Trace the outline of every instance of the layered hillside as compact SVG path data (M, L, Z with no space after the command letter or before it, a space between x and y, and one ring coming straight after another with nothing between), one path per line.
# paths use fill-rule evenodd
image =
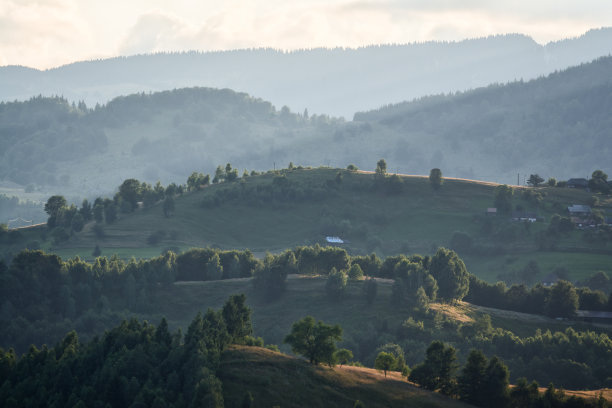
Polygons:
M192 171L213 173L217 165L231 162L240 172L285 167L290 162L307 166L345 167L350 163L371 171L380 157L387 160L390 171L407 174L428 174L431 168L439 167L444 175L504 183L523 184L528 176L535 173L560 180L588 176L598 168L610 174L609 157L612 151L612 140L609 136L612 114L612 56L536 80L492 86L460 94L430 97L357 114L351 123L321 115L294 114L287 107L278 110L268 102L229 90L194 88L150 94L138 94L117 98L105 105L90 109L84 104L71 105L65 99L36 97L29 102L0 103L0 132L2 136L0 155L0 178L6 183L17 183L37 195L59 193L78 203L85 197L111 193L126 178L135 178L153 184L157 181L181 184ZM26 192L23 197L33 199Z
M233 89L261 97L279 106L288 105L292 110L301 112L306 108L311 112L322 113L349 118L356 112L427 95L467 90L497 82L503 83L523 78L528 80L612 53L612 29L603 28L590 31L579 37L542 45L525 35L512 34L452 42L433 42L372 46L355 49L316 49L287 52L271 49L237 50L220 52L144 55L75 63L44 71L21 67L0 67L0 101L24 100L37 95L63 95L72 101L85 100L89 105L102 104L118 96L139 92L160 91L178 88L198 86Z
M572 227L569 231L559 232L551 221L556 214L566 217L567 207L574 204L592 205L593 194L582 190L559 187L515 188L510 204L512 209L536 214L539 222L531 223L512 221L511 214L487 217L484 210L495 205L495 184L465 180L445 179L440 189L434 190L425 176L390 176L379 182L372 173L325 168L272 171L212 185L174 197L174 210L166 217L163 200L128 213L119 211L117 221L88 222L79 233L57 228L50 231L45 227L15 231L0 238L2 252L6 258L24 247L45 249L67 257L78 256L93 260L96 246L106 255L117 254L124 259L155 256L168 249L179 252L195 247L212 247L226 249L251 249L260 258L268 251L278 252L290 247L316 244L327 245L326 236L339 236L346 242L341 245L353 254L433 253L440 246L455 248L466 261L469 271L490 282L503 281L533 285L554 271L570 281L585 280L600 270L610 274L611 242L604 229L599 233ZM594 211L610 218L612 205L608 196L598 195Z
M596 61L547 76L534 81L495 85L469 92L452 95L431 97L389 106L373 111L355 114L355 123L371 123L376 131L395 139L398 149L403 146L409 158L418 159L412 150L423 151L424 147L436 148L429 165L443 168L451 167L467 176L471 174L476 176L491 175L490 179L502 178L508 180L518 172L523 174L538 173L548 176L569 178L590 176L584 165L588 163L593 167L609 169L608 159L612 151L610 132L612 124L612 79L609 74L612 70L612 58L603 58Z

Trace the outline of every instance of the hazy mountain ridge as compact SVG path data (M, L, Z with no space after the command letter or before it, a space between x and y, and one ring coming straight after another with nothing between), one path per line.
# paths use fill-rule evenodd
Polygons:
M527 175L534 173L559 179L588 176L598 168L610 173L609 158L612 148L609 130L612 126L612 57L605 58L535 80L492 86L458 94L433 96L356 114L352 123L322 115L294 114L287 107L277 110L270 102L227 89L189 88L150 94L142 93L119 97L108 103L92 109L83 104L70 104L66 99L37 97L25 102L0 103L0 157L0 179L25 186L32 183L49 192L56 191L68 197L76 193L78 197L110 194L124 179L135 178L152 183L182 183L192 171L212 173L217 165L230 162L240 170L264 170L289 164L345 166L351 162L364 169L373 169L378 158L387 158L390 171L411 174L427 174L432 167L441 167L444 175L510 183L516 183L516 174Z
M239 50L218 52L141 55L75 63L43 71L22 67L0 67L0 100L24 100L36 95L62 95L72 101L84 100L90 105L107 102L116 96L145 91L155 91L196 86L233 89L261 97L278 106L286 105L299 112L306 108L313 112L352 117L353 113L426 95L471 89L493 83L533 78L612 53L612 28L588 31L581 37L540 45L527 36L514 34L453 42L434 42L373 46L351 49L317 49L286 52L272 49Z
M545 175L564 178L589 176L593 168L611 169L608 163L612 147L610 135L612 104L612 57L605 58L528 82L517 82L505 85L494 85L473 91L445 96L436 96L389 106L373 111L355 114L355 121L371 123L376 130L378 125L397 134L411 135L406 139L421 140L422 145L429 144L441 149L439 163L431 163L443 168L455 168L468 152L481 158L470 163L476 173L489 171L497 177L505 172L514 173L539 172Z
M216 165L242 158L241 165L250 167L266 167L274 161L274 152L292 144L302 131L306 136L317 130L317 126L332 126L336 121L324 116L314 116L306 120L286 109L278 111L268 102L226 89L188 88L151 94L135 94L117 98L105 105L91 109L83 104L75 105L62 98L37 97L25 102L0 103L0 142L2 161L0 165L0 178L14 182L24 186L31 183L49 191L59 191L63 194L97 195L109 193L126 178L135 177L145 180L182 183L193 170L212 172Z

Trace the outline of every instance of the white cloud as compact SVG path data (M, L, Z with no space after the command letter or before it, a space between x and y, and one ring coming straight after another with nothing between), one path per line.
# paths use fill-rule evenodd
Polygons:
M579 35L591 28L609 25L612 21L612 2L601 0L585 0L578 2L570 0L516 0L507 2L486 0L381 0L374 1L270 0L264 2L255 0L200 1L166 0L0 0L0 64L22 64L45 67L94 57L177 50L213 50L252 47L274 47L284 49L309 48L321 46L358 46L379 43L402 43L432 40L454 40L506 33L524 33L543 43L554 40Z
M75 15L74 0L29 0L23 1L5 0L0 3L0 58L5 63L38 66L63 61L71 57L73 50L81 44L85 44L88 38L84 24Z

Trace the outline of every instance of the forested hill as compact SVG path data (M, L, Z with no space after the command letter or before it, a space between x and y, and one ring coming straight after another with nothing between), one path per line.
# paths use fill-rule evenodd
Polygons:
M229 162L240 170L262 170L284 167L290 162L301 165L343 167L353 163L362 169L371 170L381 157L387 160L390 171L411 174L428 174L431 168L439 167L444 175L516 184L516 175L538 174L560 180L589 176L596 168L610 173L612 105L612 57L607 57L532 81L498 85L449 96L436 96L356 115L352 123L322 115L295 114L285 107L277 109L269 102L227 89L189 88L150 94L136 94L116 98L107 104L91 108L82 103L75 105L62 98L37 97L25 102L0 103L0 180L34 188L48 194L58 193L79 204L82 198L109 194L125 179L134 178L151 183L182 183L191 171L213 173L217 165Z
M382 105L443 92L471 89L497 82L506 82L521 78L530 79L612 53L612 28L590 30L580 37L543 45L524 35L514 34L452 42L434 42L373 46L356 49L317 49L288 52L269 49L239 50L220 52L142 55L76 63L44 71L21 67L0 67L0 101L25 100L36 95L63 95L71 101L83 100L90 105L106 102L117 96L144 91L156 91L195 86L230 88L262 97L278 106L288 105L292 110L342 115L349 119L357 111L376 108Z
M372 124L380 134L389 133L398 138L398 150L404 143L413 146L431 146L437 153L430 163L431 167L453 168L455 173L478 178L490 173L492 179L505 174L504 182L517 173L535 172L556 177L586 177L590 175L584 164L610 169L612 113L612 57L605 58L528 82L516 82L505 85L493 85L473 91L452 95L427 97L419 100L392 105L373 111L355 114L355 121ZM463 160L465 165L463 173L457 171Z
M0 179L25 186L29 184L48 192L61 192L69 197L74 194L82 196L111 192L118 183L129 177L136 177L150 181L183 182L185 175L196 169L212 172L218 162L232 161L253 168L269 168L275 160L292 158L282 153L299 136L308 136L313 132L323 133L335 122L326 116L310 117L307 121L286 109L277 110L269 103L235 91L204 88L186 88L152 94L136 94L116 98L107 104L90 109L84 103L72 104L63 98L36 97L26 102L0 103Z

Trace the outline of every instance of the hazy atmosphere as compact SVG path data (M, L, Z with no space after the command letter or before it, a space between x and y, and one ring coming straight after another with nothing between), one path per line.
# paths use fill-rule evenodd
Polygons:
M271 47L286 50L322 47L356 47L374 44L400 44L429 41L455 41L498 34L519 33L529 35L541 44L581 35L589 29L609 25L612 20L612 3L600 0L574 1L570 0L514 1L510 2L478 0L468 1L434 0L420 1L237 1L136 0L127 2L118 0L4 0L0 2L0 65L22 65L40 69L55 67L76 61L164 51L213 50Z
M151 408L247 407L404 408L612 408L612 179L612 10L611 1L372 1L0 0L0 407Z

